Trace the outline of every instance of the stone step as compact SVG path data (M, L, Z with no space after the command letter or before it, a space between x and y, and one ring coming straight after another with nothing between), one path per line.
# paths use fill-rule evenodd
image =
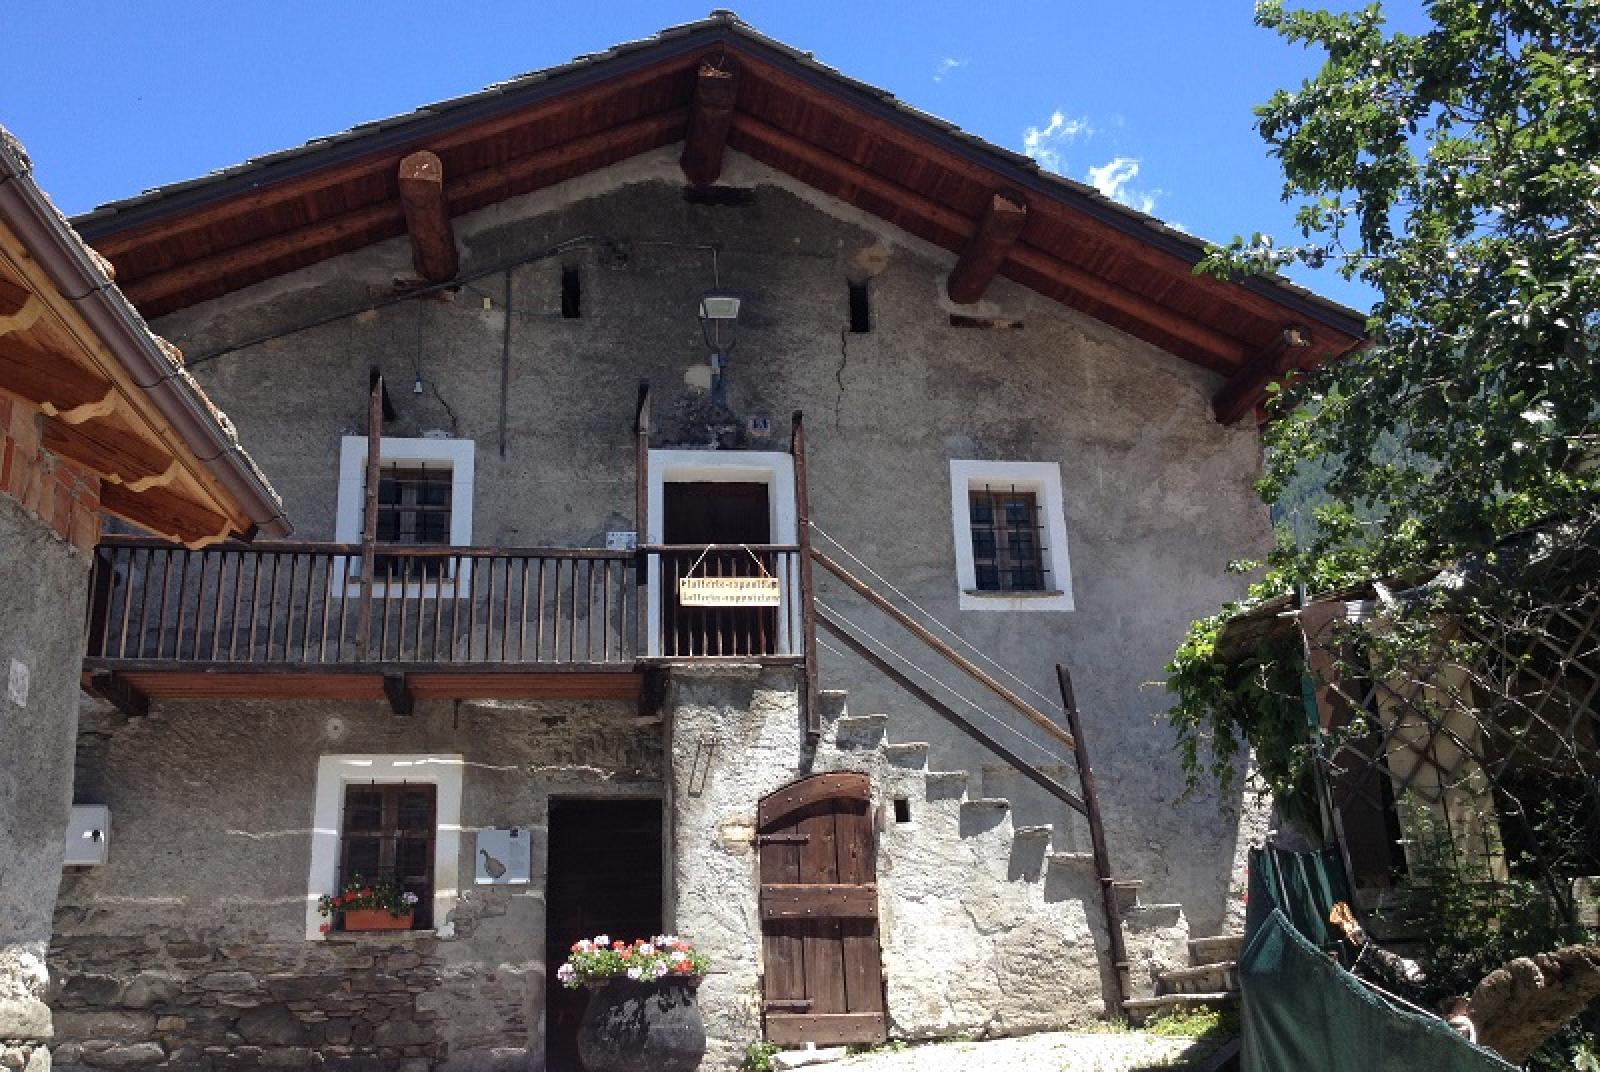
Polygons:
M1239 990L1236 962L1226 961L1169 970L1161 973L1157 981L1157 995L1200 993L1231 992Z
M876 748L883 740L888 726L888 716L884 714L868 714L864 715L845 715L838 718L834 726L835 741L841 749L855 749Z
M883 753L887 761L895 766L910 769L926 769L930 745L926 742L889 743L883 746Z
M1225 1008L1239 1003L1238 992L1214 992L1206 993L1168 994L1149 998L1126 999L1123 1003L1123 1009L1135 1024L1140 1024L1165 1012L1203 1008Z
M1071 851L1060 851L1050 853L1048 859L1050 864L1054 866L1093 868L1094 860L1092 853Z
M1139 906L1139 894L1143 884L1142 880L1132 879L1118 879L1114 878L1111 883L1118 907L1124 911Z
M954 799L964 797L970 780L970 773L963 771L930 771L925 774L924 780L928 799Z
M975 798L961 801L959 811L959 832L962 837L976 837L990 832L1009 822L1011 806L1009 800L1001 798Z
M1047 824L1018 827L1014 829L1013 836L1015 840L1024 841L1048 841L1052 838L1054 831L1053 826Z
M1242 950L1243 934L1228 934L1223 935L1194 938L1189 941L1189 953L1191 963L1197 966L1228 961L1237 961Z

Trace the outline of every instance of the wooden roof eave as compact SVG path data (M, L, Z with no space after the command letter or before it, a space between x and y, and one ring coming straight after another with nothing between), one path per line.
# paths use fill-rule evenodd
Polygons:
M289 528L276 495L173 356L167 354L30 178L21 152L0 138L0 280L17 300L11 313L0 318L0 388L35 406L47 418L42 442L52 452L83 465L102 476L102 507L129 521L190 546L202 546L234 535L287 534Z
M1223 281L1191 274L1205 244L1113 203L1081 184L1042 172L1033 161L984 142L719 15L643 45L624 46L610 55L377 124L260 163L250 174L212 180L93 213L82 222L86 232L113 254L161 232L196 236L199 221L336 181L341 168L391 168L404 153L456 145L597 99L681 75L687 91L707 57L732 57L745 82L819 110L836 127L854 131L858 150L808 140L784 125L752 113L744 88L732 116L727 144L800 179L882 215L892 205L889 221L960 254L982 218L982 205L953 204L939 187L953 183L963 190L1017 196L1026 203L1030 223L995 271L1237 381L1241 372L1259 369L1282 331L1293 328L1310 335L1311 362L1345 352L1361 336L1360 316L1279 280ZM229 246L130 283L131 294L161 313L374 240L404 232L399 200L368 205L303 225L293 239L281 233L253 245ZM678 111L632 118L636 132L589 130L580 141L608 138L611 150L588 157L598 167L614 160L619 135L636 152L683 134L690 116ZM453 214L494 201L496 172L521 168L537 184L543 164L520 158L450 178L445 190ZM870 166L873 144L912 155L949 183L879 173ZM1079 248L1113 249L1128 262L1122 281L1106 277ZM583 147L570 142L539 147L536 157ZM1234 393L1254 394L1256 384L1234 382ZM284 257L287 241L302 253Z

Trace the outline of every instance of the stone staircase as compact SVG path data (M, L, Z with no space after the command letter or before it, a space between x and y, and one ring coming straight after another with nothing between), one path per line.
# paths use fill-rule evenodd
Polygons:
M1157 976L1154 995L1124 1002L1131 1020L1140 1023L1168 1012L1202 1007L1219 1008L1235 1004L1239 1001L1238 961L1243 935L1231 934L1191 939L1188 943L1190 965L1164 970Z
M1110 971L1099 887L1091 853L1073 850L1071 831L1055 823L1017 822L1010 799L989 794L990 776L976 793L971 772L930 769L928 743L889 741L887 714L849 715L842 692L823 692L824 731L814 757L814 771L856 770L872 776L879 827L879 883L885 971L896 1034L911 1038L947 1037L952 1034L1008 1035L1055 1028L1103 1016ZM1143 904L1135 879L1114 883L1121 911L1132 980L1130 1012L1158 999L1160 981L1168 972L1181 971L1192 948L1181 905ZM938 972L940 985L905 988L923 997L897 1003L895 979ZM941 930L939 959L906 941L905 932L927 933ZM966 995L959 982L969 972L985 981ZM928 991L943 992L943 1001L929 1003ZM1007 996L997 1008L996 991Z

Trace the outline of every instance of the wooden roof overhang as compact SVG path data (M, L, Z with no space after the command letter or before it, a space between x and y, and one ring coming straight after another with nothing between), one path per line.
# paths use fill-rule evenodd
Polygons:
M74 222L114 265L128 295L153 317L186 307L411 230L418 266L450 260L422 237L455 216L596 170L659 147L685 142L684 171L697 186L715 179L725 145L960 256L948 288L956 300L972 301L995 272L1226 377L1215 403L1218 419L1230 423L1255 410L1271 381L1362 346L1362 316L1275 277L1225 281L1192 274L1205 244L1100 196L1094 189L1040 170L1032 160L982 141L752 30L730 15L720 14L632 44L231 168L98 209ZM430 211L423 184L437 182Z
M42 447L99 475L102 509L159 535L197 548L232 536L285 535L290 530L277 495L238 444L231 427L184 371L177 350L152 334L112 284L106 268L76 236L31 179L27 156L0 128L0 391L23 400L43 414Z

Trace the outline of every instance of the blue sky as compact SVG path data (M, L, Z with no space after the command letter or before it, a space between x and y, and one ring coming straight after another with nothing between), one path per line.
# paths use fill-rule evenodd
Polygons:
M0 71L0 120L22 140L35 160L37 178L68 214L443 98L707 15L712 0L685 3L612 0L426 4L287 0L259 4L167 0L79 5L46 0L6 0L0 14L8 61ZM1281 176L1253 128L1252 106L1312 73L1317 58L1252 25L1250 0L1034 0L1030 2L847 2L746 0L734 10L758 29L996 143L1035 155L1043 164L1199 235L1220 240L1259 229L1290 237L1293 210L1279 202ZM1371 296L1325 271L1294 277L1330 297L1365 308ZM1404 28L1416 27L1418 0L1403 0L1397 7Z

